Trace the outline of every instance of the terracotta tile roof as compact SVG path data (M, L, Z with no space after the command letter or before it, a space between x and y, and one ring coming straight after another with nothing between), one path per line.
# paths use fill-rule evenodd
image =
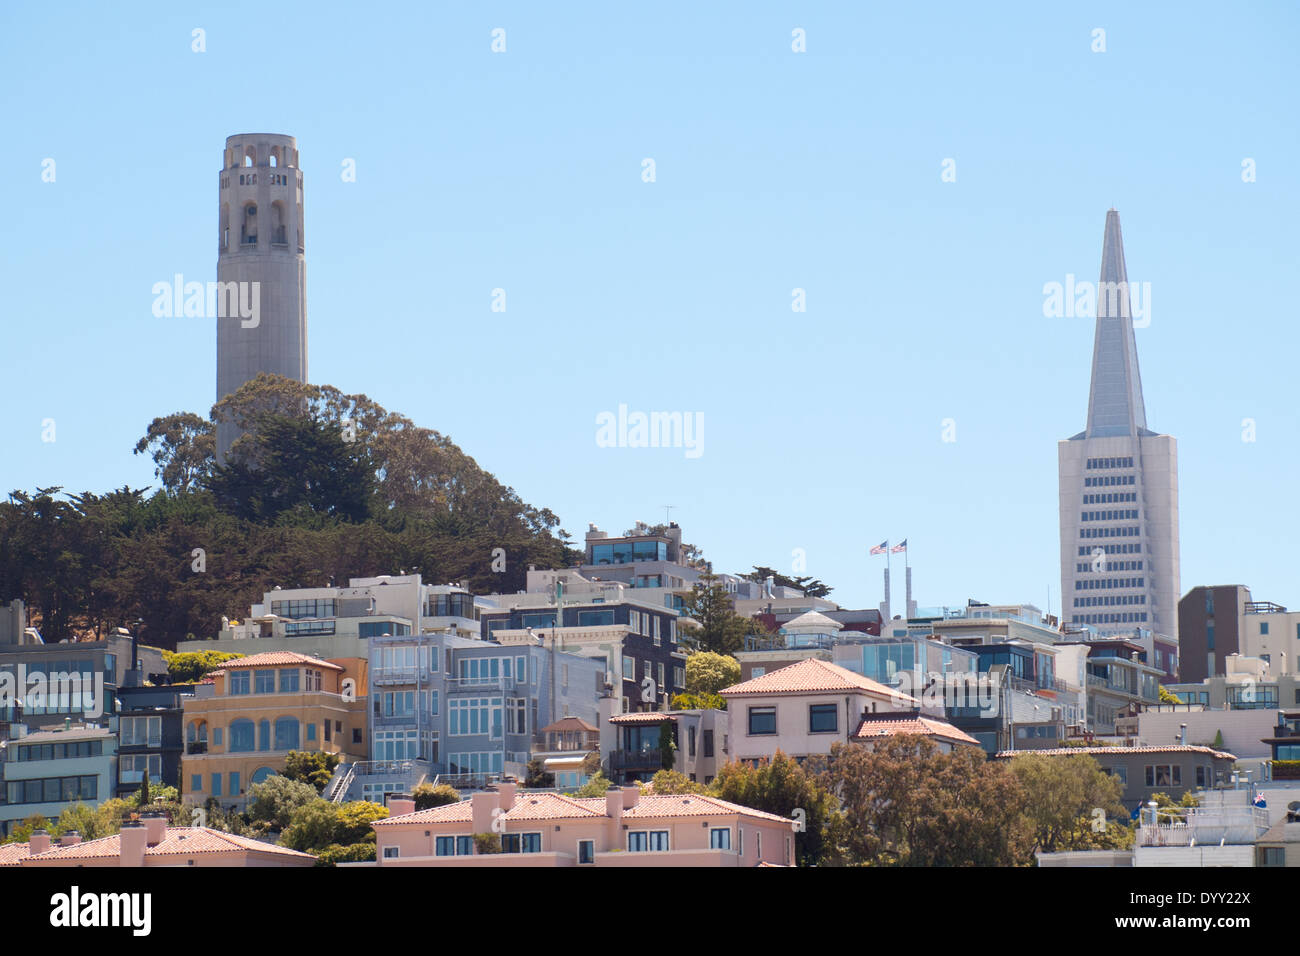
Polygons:
M737 813L753 818L772 821L790 825L791 819L729 802L710 796L695 794L665 795L641 794L635 807L623 811L623 819L655 819L679 817L701 817ZM605 810L605 798L586 798L577 802L592 804L603 817Z
M596 732L598 728L577 717L565 717L542 728L539 733L574 731Z
M9 844L0 844L0 866L17 866L23 858L27 858L30 854L29 843L11 843Z
M1021 756L1027 754L1036 754L1048 756L1065 756L1077 754L1098 755L1164 754L1171 753L1203 753L1222 759L1237 760L1236 756L1230 753L1216 750L1210 747L1193 745L1171 745L1165 746L1113 747L1070 747L1032 750L1000 751L995 756L1000 758Z
M793 694L827 692L864 691L900 702L915 704L920 703L914 698L840 666L814 658L804 660L721 690L719 695L726 697L749 695Z
M666 713L656 712L642 712L638 713L627 713L615 715L609 718L609 723L619 725L643 725L663 723L676 720L675 716Z
M271 651L252 655L223 663L220 670L211 673L217 673L234 669L243 669L253 667L283 666L296 664L331 670L344 671L343 667L323 660L294 652L282 651Z
M604 816L604 800L599 798L600 809L596 810L585 805L583 801L557 794L540 792L518 794L513 807L500 817L508 821L580 819ZM466 799L456 803L375 821L372 826L385 826L397 823L472 823L472 800Z
M739 805L708 796L687 794L683 795L640 795L636 806L622 811L625 820L715 816L736 813L753 818L791 824L790 819ZM523 793L518 795L514 806L500 817L508 821L527 821L604 818L606 814L606 798L577 798L549 793ZM381 827L404 824L472 823L471 800L463 800L457 803L372 822L372 827Z
M162 841L145 849L146 857L173 856L192 856L198 854L249 851L313 861L313 856L276 845L206 828L180 827L168 827ZM28 859L42 861L120 857L121 851L120 833L110 836L65 847L58 846Z
M852 736L856 739L872 739L904 734L918 734L966 744L979 745L977 740L949 723L921 716L908 719L891 720L887 719L863 720Z

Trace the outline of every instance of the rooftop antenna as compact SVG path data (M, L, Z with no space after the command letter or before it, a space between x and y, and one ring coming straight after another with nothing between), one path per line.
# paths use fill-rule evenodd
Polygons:
M670 511L677 506L671 505L665 505L665 517L666 515L665 525L670 524Z

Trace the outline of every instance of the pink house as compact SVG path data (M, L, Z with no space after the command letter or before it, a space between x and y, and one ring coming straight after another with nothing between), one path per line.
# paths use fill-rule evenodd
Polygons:
M406 798L389 798L391 817L372 823L377 835L377 859L379 866L674 866L729 867L794 864L793 820L701 795L643 795L636 786L610 790L601 798L575 798L548 792L518 792L515 783L502 783L495 792L481 792L457 803L414 813L414 802ZM479 853L475 835L492 835L501 841L502 853Z

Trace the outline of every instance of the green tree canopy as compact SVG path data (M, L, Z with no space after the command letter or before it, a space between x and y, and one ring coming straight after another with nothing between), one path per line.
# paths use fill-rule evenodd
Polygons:
M844 816L839 849L842 861L880 865L929 866L1006 866L1024 862L1030 855L1033 834L1024 816L1025 792L1010 767L989 760L975 747L958 747L945 755L931 739L917 735L897 735L870 748L856 744L835 743L829 756L814 763L824 786L838 797Z
M287 755L284 768L280 775L290 780L307 783L313 786L318 794L323 791L341 760L340 755L319 751L290 751Z
M441 784L435 785L429 782L424 782L412 789L412 796L417 811L459 802L462 798L461 793L448 784Z
M1011 768L1024 791L1024 813L1032 829L1033 845L1030 852L1053 852L1096 848L1097 841L1092 835L1094 818L1103 821L1107 818L1117 818L1127 822L1128 814L1122 802L1123 787L1117 778L1105 773L1095 759L1087 755L1051 757L1028 753L1012 759ZM1106 815L1099 818L1093 815L1097 808Z
M825 787L794 760L778 750L770 761L762 761L758 767L733 761L721 767L712 785L712 792L720 799L792 819L793 827L797 812L804 828L796 832L795 845L798 866L816 865L831 854L838 822L837 801Z
M245 812L251 823L264 823L267 829L284 830L290 825L294 813L301 807L313 803L318 797L318 791L312 784L274 773L261 782L249 786L247 804Z
M186 652L175 652L163 649L162 656L168 671L168 679L173 683L195 683L211 672L220 668L225 662L245 656L241 654L212 651Z
M697 651L688 655L686 662L686 690L688 694L703 695L716 695L718 691L740 682L741 674L741 666L737 659L731 656L705 651Z

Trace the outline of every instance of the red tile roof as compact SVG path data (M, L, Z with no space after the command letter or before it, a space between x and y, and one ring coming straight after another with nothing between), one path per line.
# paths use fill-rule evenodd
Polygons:
M916 699L840 666L817 659L807 659L718 691L721 696L729 697L749 695L798 694L827 692L864 691L899 702L917 704Z
M249 851L305 860L315 860L314 856L252 839L206 828L182 827L168 827L162 841L145 849L146 857L173 856L190 856L201 854ZM121 857L121 834L114 835L69 846L54 846L50 850L27 859L41 861Z
M222 664L221 671L254 667L284 666L297 664L319 668L343 671L343 667L323 660L294 652L282 651L271 651L229 661Z
M1171 745L1167 746L1111 747L1106 746L1082 747L1069 747L1033 750L1001 751L995 755L1000 758L1022 756L1028 754L1035 754L1049 756L1065 756L1078 754L1097 755L1117 755L1179 753L1203 753L1222 759L1237 760L1236 756L1230 753L1216 750L1210 747L1193 745Z
M863 720L853 735L854 739L865 740L904 734L918 734L966 744L979 745L977 740L949 723L921 716L908 719L875 719Z
M623 810L623 819L654 819L680 817L702 817L737 813L753 818L790 824L790 819L728 802L713 797L693 794L675 795L643 795L638 796L637 806ZM605 797L577 798L557 794L540 792L519 794L513 807L498 818L508 821L525 821L605 818L607 806ZM467 799L457 803L375 821L371 824L376 828L404 824L472 823L471 801Z
M18 866L20 861L30 855L30 848L28 843L10 843L8 844L0 844L0 866Z
M721 813L729 814L736 813L753 818L791 824L791 819L729 802L710 796L695 794L665 795L643 794L638 797L636 806L623 810L623 819L647 819L715 816ZM590 803L597 806L598 811L602 816L605 811L605 798L588 798L578 802Z
M603 815L603 799L599 813L591 810L580 801L559 794L541 792L518 794L513 807L499 817L508 820L548 820L590 818ZM455 803L376 821L372 825L385 826L397 823L468 823L472 821L472 800L466 799Z
M608 723L619 725L645 725L663 723L669 721L675 721L676 717L670 714L657 712L640 712L636 713L627 713L610 716Z
M598 728L577 717L565 717L542 728L540 733L575 731L596 732Z

